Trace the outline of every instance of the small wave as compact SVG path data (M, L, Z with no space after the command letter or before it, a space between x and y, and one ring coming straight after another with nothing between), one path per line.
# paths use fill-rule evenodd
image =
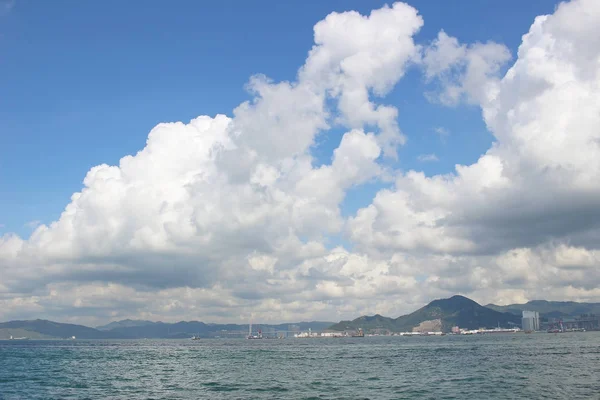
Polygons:
M289 389L282 386L273 386L271 387L261 388L257 388L251 389L252 391L257 392L269 392L267 393L275 392L273 393L282 392L287 392L290 390Z
M207 387L209 391L220 392L228 392L237 391L241 389L240 385L232 384L222 384L218 382L208 382L203 384L203 386Z

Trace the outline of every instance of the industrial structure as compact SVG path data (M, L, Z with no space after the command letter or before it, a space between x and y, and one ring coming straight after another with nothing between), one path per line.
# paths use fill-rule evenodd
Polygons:
M600 319L597 315L591 314L583 314L578 317L572 318L556 318L548 321L548 331L551 332L582 331L600 330Z
M532 332L540 330L540 320L539 313L535 311L522 311L522 330L526 332Z

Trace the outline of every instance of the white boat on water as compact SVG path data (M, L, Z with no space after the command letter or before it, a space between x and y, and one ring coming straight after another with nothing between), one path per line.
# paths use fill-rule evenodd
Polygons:
M29 340L29 338L27 337L14 337L11 335L9 339L10 340Z

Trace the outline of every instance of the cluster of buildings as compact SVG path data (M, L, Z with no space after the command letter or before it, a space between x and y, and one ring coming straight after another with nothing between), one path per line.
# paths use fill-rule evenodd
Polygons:
M499 327L491 329L484 328L474 329L475 330L462 329L457 326L453 326L450 334L457 335L463 335L484 334L507 333L516 333L521 331L521 329L517 327L513 328L501 328Z
M338 331L328 330L321 332L314 332L309 328L308 332L303 332L295 333L293 336L297 338L316 338L320 337L324 338L345 337L363 337L365 336L361 328L355 331Z
M600 330L600 318L593 314L584 314L577 317L555 318L551 318L546 321L541 320L538 312L532 311L522 311L522 327L523 331L528 332L542 331L546 330L549 332L568 332L575 331Z
M548 332L558 332L583 331L600 330L600 318L593 314L583 314L578 317L572 318L557 318L549 319L547 323L547 327Z
M363 335L361 331L357 333L348 331L333 331L315 332L311 331L294 334L294 337L299 338L316 338L345 337L380 336L405 336L409 337L428 336L460 335L488 334L499 333L514 333L521 332L521 328L492 328L494 329L481 328L473 330L462 329L456 326L455 326L449 334L441 331L422 331L400 332L381 332L375 333L371 332Z
M585 314L578 317L561 318L541 320L539 312L534 311L522 311L521 328L502 328L498 327L492 329L482 328L471 330L461 328L457 326L452 327L451 332L446 333L441 331L441 319L439 325L425 326L421 324L410 332L392 332L385 328L371 329L366 335L361 329L357 330L339 331L327 330L320 332L310 330L301 332L299 325L289 325L286 332L267 327L264 331L259 331L259 337L252 337L252 327L248 338L277 338L282 339L287 337L302 338L330 338L376 336L424 336L463 335L525 332L526 333L543 331L554 332L565 332L595 330L600 330L600 320L598 316L591 314Z

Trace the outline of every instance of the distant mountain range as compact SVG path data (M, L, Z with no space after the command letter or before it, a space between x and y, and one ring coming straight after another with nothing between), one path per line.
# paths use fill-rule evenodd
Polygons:
M33 339L50 339L55 338L60 339L69 338L72 336L82 339L108 339L117 338L117 336L110 332L103 332L96 329L80 325L59 323L51 321L37 319L39 320L12 321L0 323L0 339L8 339L11 335L15 337L27 337Z
M517 315L521 315L524 310L539 312L541 317L548 318L562 318L579 316L583 314L591 314L600 315L600 303L588 303L566 302L539 300L535 300L522 304L513 304L505 306L500 306L492 304L485 305L489 308L498 311L511 313Z
M360 328L366 331L381 330L388 330L394 332L409 332L414 330L431 331L450 331L452 326L469 329L488 328L521 326L522 311L526 310L539 312L542 319L555 318L575 317L584 314L591 314L600 315L600 303L559 302L555 301L536 300L523 304L515 304L504 306L489 304L483 307L474 301L463 296L456 295L450 298L435 300L413 313L395 318L390 318L379 315L369 316L363 316L351 321L342 321L329 328L333 330L355 330Z
M301 331L320 331L328 329L340 331L362 329L368 332L380 329L395 332L405 332L414 330L429 331L449 331L453 325L468 329L519 326L521 325L521 314L523 310L538 311L543 318L555 318L574 317L583 314L593 314L600 315L600 303L559 302L540 300L531 301L525 304L516 304L501 306L490 304L483 306L468 298L457 295L450 298L435 300L412 313L395 318L390 318L379 315L363 316L351 321L342 321L336 324L329 322L303 322L272 325L264 324L256 325L255 330L260 328L264 332L287 331L291 324ZM27 337L31 339L65 339L74 336L79 339L131 339L188 338L194 335L205 337L244 337L248 330L248 324L209 324L197 321L183 321L175 323L169 323L127 319L92 328L80 325L66 324L37 319L39 320L13 321L0 323L0 339L8 339L11 335L15 337Z
M0 339L7 339L11 336L18 337L27 337L31 339L66 339L74 336L78 339L132 339L147 338L152 339L169 338L173 339L182 338L188 338L196 334L202 337L244 337L248 331L248 324L208 324L197 321L183 321L175 323L168 323L137 320L124 320L93 328L80 325L67 324L38 319L37 320L12 321L0 323ZM294 325L299 330L304 331L310 329L320 331L330 326L333 322L323 322L313 321L273 325L265 324L255 325L255 330L260 329L265 332L287 331L290 325Z
M144 320L135 320L127 319L125 320L117 321L104 325L96 327L97 330L104 331L109 331L113 329L118 329L143 326L153 324L156 322Z
M378 329L385 329L395 332L409 332L414 330L425 331L450 331L453 326L469 329L476 329L482 327L495 327L499 325L503 327L521 326L521 317L511 313L496 311L480 305L474 301L465 297L457 295L450 298L436 300L410 314L394 318L390 318L379 315L371 316L364 316L351 321L342 321L329 328L333 330L355 330L360 328L366 331L370 331Z

